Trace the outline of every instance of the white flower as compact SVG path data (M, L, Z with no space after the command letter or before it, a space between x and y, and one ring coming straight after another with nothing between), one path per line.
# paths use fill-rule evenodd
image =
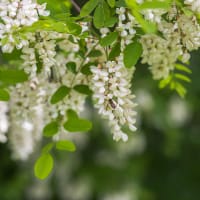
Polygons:
M173 49L171 47L170 41L164 39L156 35L145 35L141 38L141 42L143 47L142 59L142 63L146 63L146 62L150 65L150 69L153 75L153 78L156 79L166 78L169 74L170 70L173 70L174 66L174 64L179 56L181 50L176 50L178 46Z
M128 137L121 129L122 125L127 125L132 131L136 131L135 122L135 118L136 112L133 110L136 105L133 101L134 95L131 94L130 87L130 82L131 78L130 77L133 71L129 71L124 67L120 57L117 62L109 61L103 65L98 67L92 67L93 78L92 81L92 87L94 94L93 96L94 100L94 104L96 108L98 108L100 114L105 118L109 120L109 124L111 128L111 131L113 135L113 139L117 141L121 139L124 141L127 141Z

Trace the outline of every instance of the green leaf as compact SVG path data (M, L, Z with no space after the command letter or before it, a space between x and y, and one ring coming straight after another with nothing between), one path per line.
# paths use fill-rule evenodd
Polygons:
M10 97L10 96L9 92L4 89L1 89L0 87L0 101L9 101Z
M159 83L159 88L162 89L168 85L171 81L172 80L172 76L170 75L165 79L161 80Z
M170 7L171 6L169 1L162 1L162 2L158 0L155 0L151 1L147 1L141 4L139 7L140 10L145 9L163 9L168 10Z
M95 50L97 49L93 50L88 54L88 57L98 57L102 55L102 52L99 50Z
M63 150L73 152L76 150L76 147L74 143L70 141L65 140L61 140L61 141L56 142L56 149L61 150Z
M89 87L88 85L81 84L79 85L74 86L74 88L73 89L82 94L89 95L93 94L92 93L92 92Z
M95 8L97 6L99 2L99 0L89 0L82 8L80 14L81 17L85 17L89 15Z
M42 154L46 154L50 152L54 145L54 144L55 143L51 142L47 144L42 148Z
M179 95L183 98L184 98L187 92L184 86L181 84L177 82L175 84L175 89Z
M120 0L116 1L116 7L126 7L126 5L125 0Z
M95 64L93 63L88 63L81 68L81 73L83 73L85 75L91 75L92 73L90 69L91 66Z
M76 71L76 63L74 62L68 62L66 65L68 70L74 73L75 75Z
M14 84L23 82L28 80L28 76L23 70L11 69L7 69L1 68L0 71L0 85L5 86L10 85L14 85Z
M64 127L67 131L72 132L85 132L89 131L92 127L92 125L90 121L84 119L80 119L76 118L78 119L69 119L64 125Z
M46 3L47 5L47 10L48 10L52 11L50 13L50 15L54 17L57 13L59 13L70 12L70 4L69 0L37 0L38 3L43 4L41 3Z
M71 110L68 110L67 115L68 119L67 122L64 123L64 127L67 131L72 132L85 132L89 131L92 127L92 123L89 121L85 119L79 118L75 111Z
M112 8L116 7L115 6L115 2L116 4L115 0L107 0L108 5Z
M50 137L54 135L58 132L59 126L57 122L55 121L53 121L49 123L43 128L43 135L47 137Z
M77 24L72 21L69 21L73 19L69 19L65 21L67 22L57 21L50 18L46 17L45 19L42 19L36 22L31 26L24 27L20 29L20 33L29 32L34 32L38 30L55 31L61 33L68 33L76 35L78 35L80 34L82 29L80 25Z
M43 154L39 157L34 166L34 172L36 177L42 180L46 178L48 175L49 177L49 175L53 168L54 160L53 162L53 158L48 152L47 154Z
M67 33L65 32L69 33L70 31L67 25L66 24L66 23L60 21L58 22L51 19L46 18L42 20L40 20L36 22L31 26L27 26L22 28L20 31L21 32L34 32L39 29L39 30L54 31L62 33Z
M138 42L137 41L132 43L128 45L127 45L124 51L124 61L125 67L130 68L134 66L138 61L142 53L142 45Z
M70 34L77 35L81 34L82 30L81 26L73 22L71 22L68 20L66 24L66 25L68 29Z
M111 50L110 54L109 55L109 60L113 60L115 58L120 55L121 51L120 47L121 49L121 45L120 42L117 42Z
M73 110L72 109L68 109L67 114L68 118L69 118L73 119L78 118L78 114Z
M96 28L100 28L104 26L104 18L103 20L104 16L103 7L100 3L100 6L99 4L95 10L94 14L93 18L94 16L93 21L94 25Z
M107 19L104 24L105 27L112 27L117 23L118 19L115 17L111 17Z
M175 68L181 71L183 71L187 73L191 74L192 72L189 68L181 64L177 64L179 63L175 64Z
M108 35L103 38L101 38L100 42L101 46L103 46L104 47L112 44L116 41L118 37L118 33L116 32L110 32Z
M109 23L109 27L111 22L112 23L113 23L113 20L111 19L112 17L110 15L110 9L106 3L105 1L104 1L100 3L95 10L94 15L93 21L94 25L96 28L107 27L106 24L106 22L112 20Z
M70 90L70 88L67 88L69 87L62 85L64 86L62 86L56 90L56 91L51 98L50 102L52 103L50 104L55 104L60 101L68 94L69 94Z
M176 78L186 82L190 83L191 81L188 77L182 74L176 73L174 75Z

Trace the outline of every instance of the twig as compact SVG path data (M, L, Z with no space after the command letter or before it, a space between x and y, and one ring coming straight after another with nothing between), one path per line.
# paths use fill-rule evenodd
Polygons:
M80 9L81 10L79 5L73 0L71 0L71 2L75 9L80 13Z

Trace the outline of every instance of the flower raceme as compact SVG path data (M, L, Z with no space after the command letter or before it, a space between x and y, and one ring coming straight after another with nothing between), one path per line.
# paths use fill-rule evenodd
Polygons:
M124 141L128 141L128 136L121 129L122 125L127 125L132 131L136 131L135 122L135 114L134 107L137 105L133 101L135 96L131 94L130 86L131 76L129 75L133 73L133 69L129 70L123 66L123 62L119 60L118 62L113 61L109 61L106 63L97 67L92 67L91 72L92 70L93 76L92 81L92 85L94 93L93 98L94 98L95 106L98 110L99 114L109 120L109 124L111 128L111 132L113 135L113 139L117 141L121 139Z

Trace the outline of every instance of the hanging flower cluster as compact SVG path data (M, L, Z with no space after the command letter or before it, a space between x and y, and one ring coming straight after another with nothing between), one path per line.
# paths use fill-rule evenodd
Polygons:
M190 58L190 51L200 48L200 26L198 20L200 9L200 2L191 0L179 1L142 1L134 1L128 0L124 1L90 0L82 8L78 17L70 17L70 8L66 7L67 13L62 13L62 9L54 13L47 10L48 2L41 5L34 0L1 0L0 5L0 45L2 54L19 55L17 60L11 61L5 65L5 61L1 63L0 72L0 100L9 101L0 103L0 142L8 141L12 150L13 158L17 159L26 160L36 148L43 136L50 137L54 142L50 142L44 147L43 152L35 167L37 176L41 178L37 173L37 169L40 165L44 156L52 164L52 157L50 153L52 148L74 151L76 146L68 138L69 132L85 132L91 129L91 122L80 117L84 112L86 97L89 96L101 117L106 119L114 140L128 141L127 131L136 131L136 124L135 97L131 90L133 75L135 71L135 66L140 58L142 63L147 63L154 79L159 80L161 89L168 85L183 97L186 91L180 81L191 81L186 75L192 71L186 66ZM67 5L63 3L62 7Z

